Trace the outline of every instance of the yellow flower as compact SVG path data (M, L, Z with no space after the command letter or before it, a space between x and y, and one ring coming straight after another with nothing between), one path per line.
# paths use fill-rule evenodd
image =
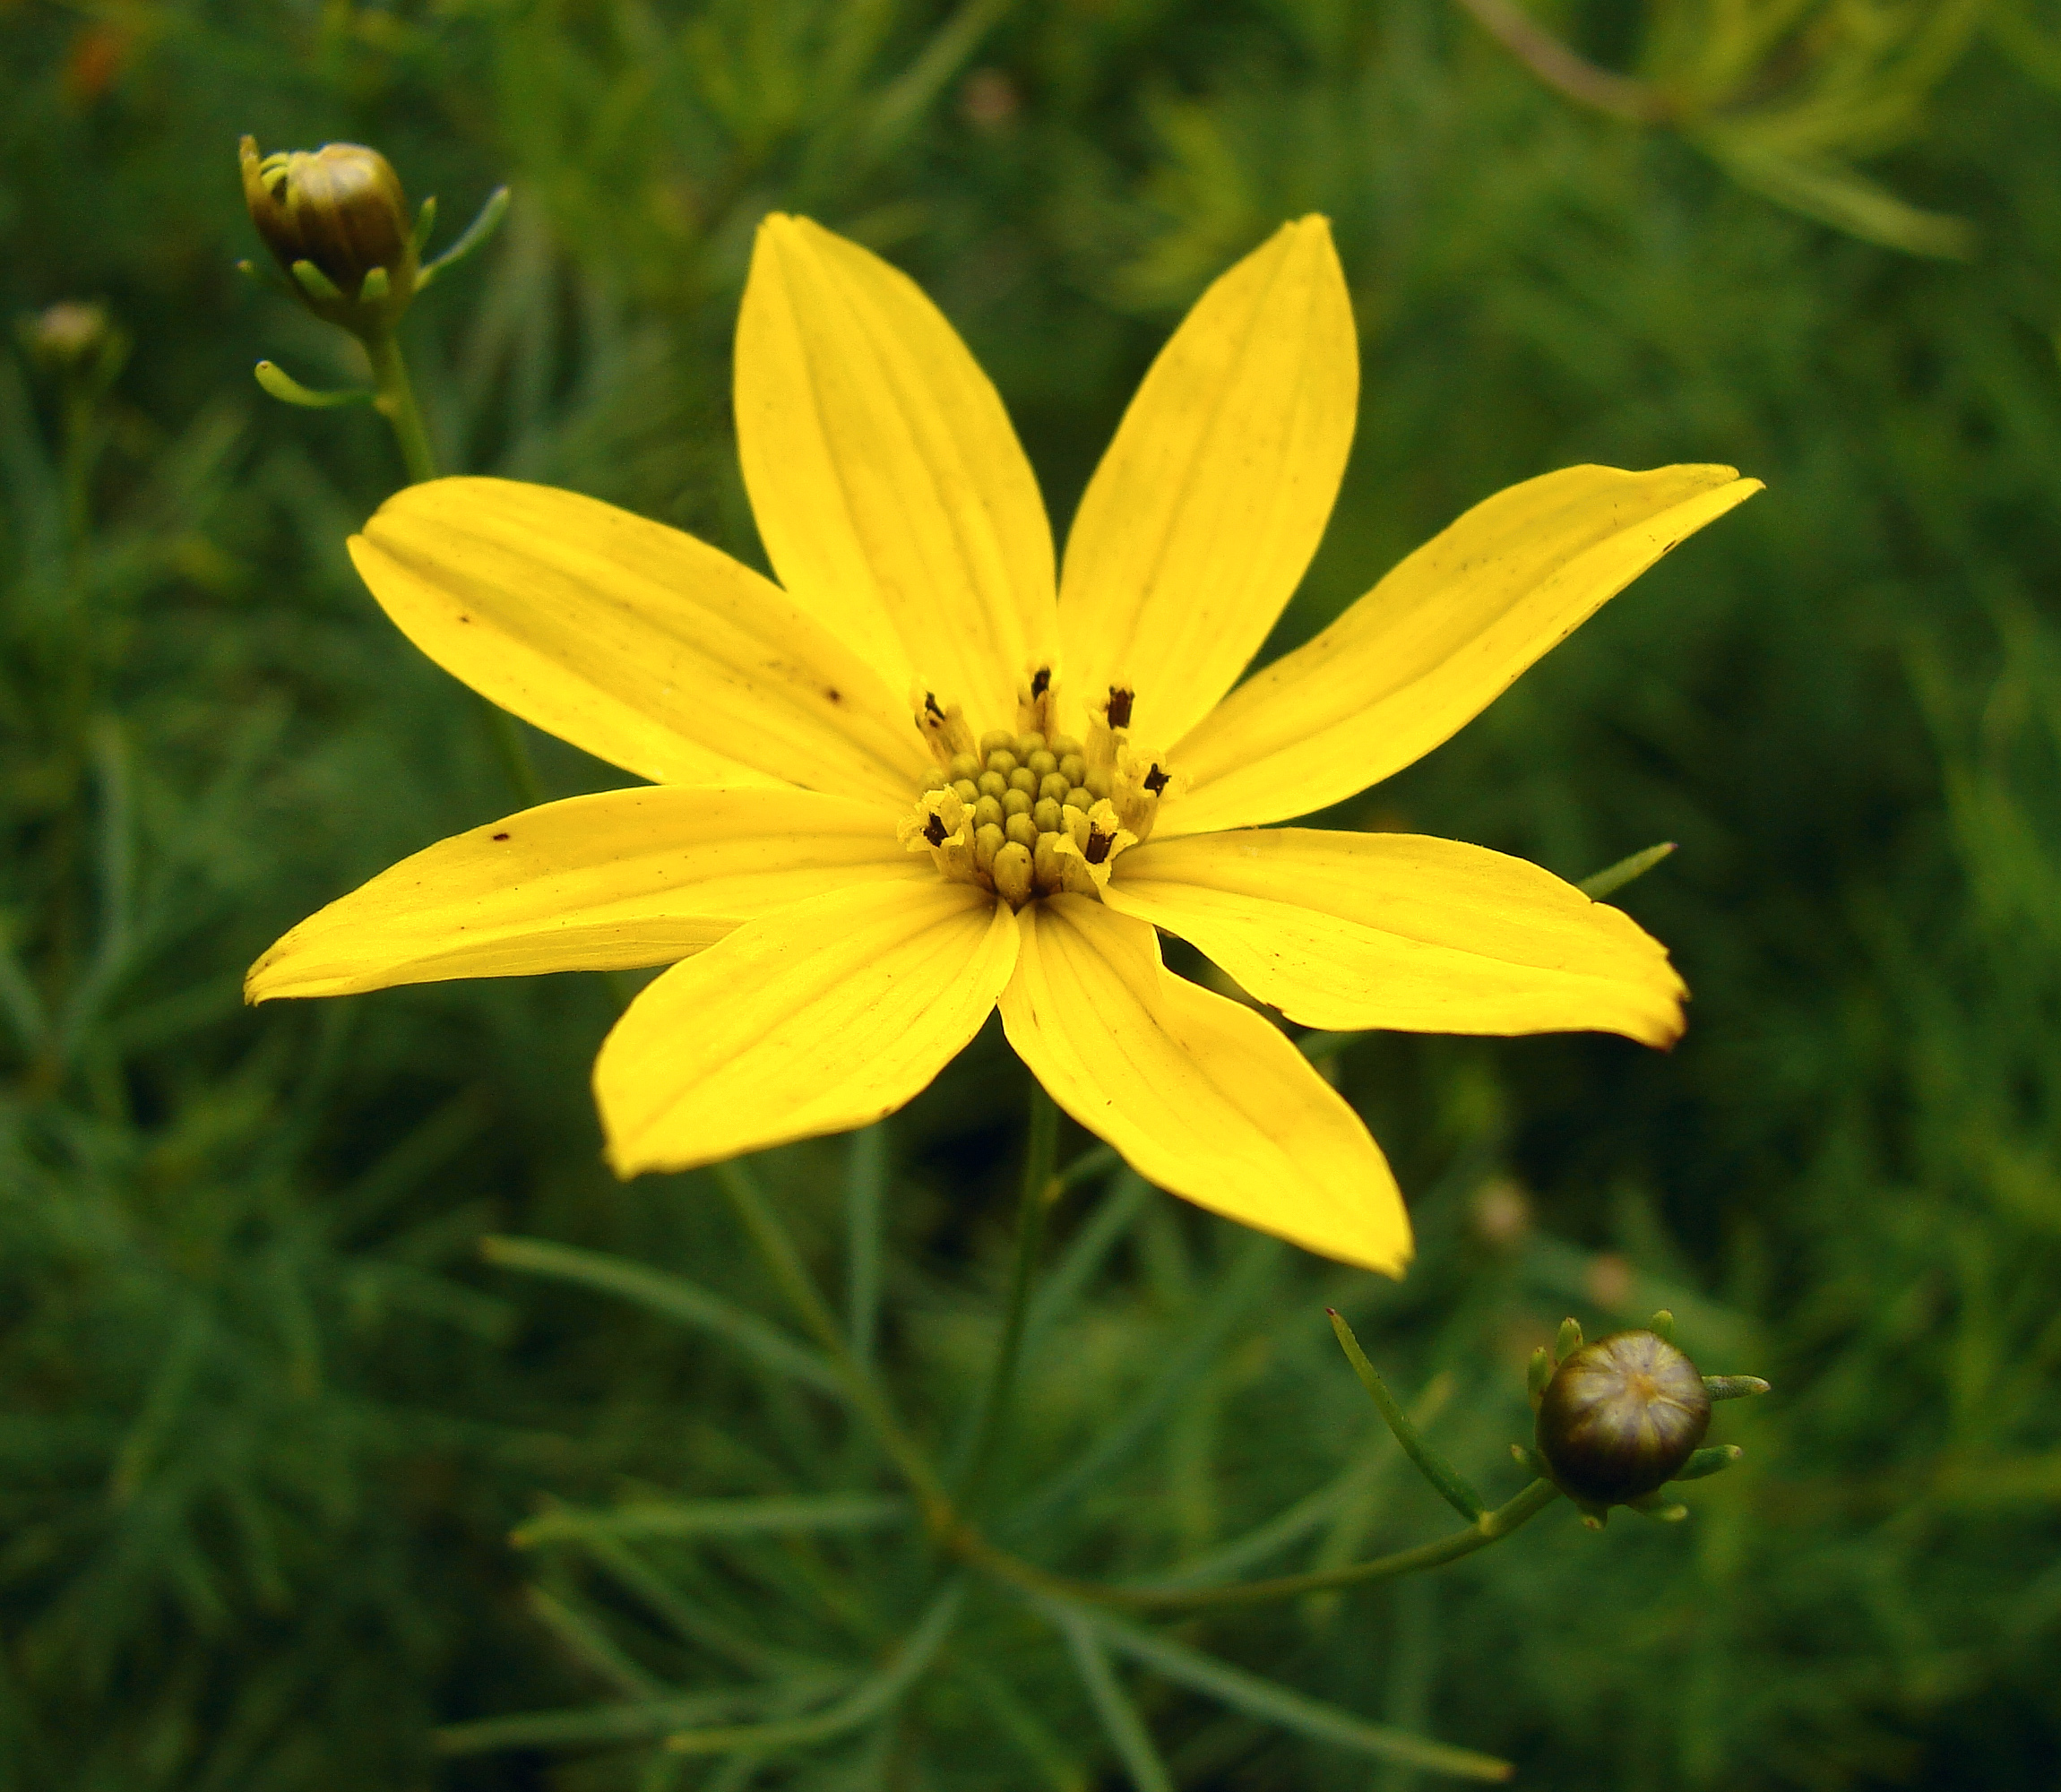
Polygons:
M760 228L737 332L735 405L744 476L778 586L692 537L564 490L476 478L433 481L393 496L350 544L358 568L392 619L432 659L504 708L652 783L550 804L443 841L393 867L290 931L251 970L249 998L325 995L445 978L674 964L632 1003L599 1054L594 1084L616 1171L682 1168L873 1121L916 1096L1000 1006L1007 1038L1061 1107L1162 1188L1341 1261L1397 1274L1411 1254L1409 1222L1389 1167L1359 1118L1266 1018L1163 969L1156 928L1187 938L1259 1000L1310 1026L1498 1034L1596 1028L1663 1047L1679 1036L1684 988L1661 948L1625 916L1522 860L1440 839L1267 826L1343 800L1437 745L1658 556L1759 487L1727 468L1565 469L1490 497L1401 564L1327 630L1234 689L1307 567L1338 489L1357 413L1357 352L1349 297L1324 220L1291 223L1215 282L1156 359L1082 502L1058 574L1039 491L997 395L942 314L899 271L808 220L775 215Z

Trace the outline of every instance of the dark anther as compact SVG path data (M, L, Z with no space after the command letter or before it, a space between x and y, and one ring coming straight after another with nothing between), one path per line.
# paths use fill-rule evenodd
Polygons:
M927 817L923 831L926 840L934 848L943 847L947 837L944 826L939 815L933 814Z
M1156 797L1161 794L1169 780L1168 775L1155 762L1142 781L1146 790Z
M1030 692L1033 699L1041 698L1049 688L1052 676L1050 668L1040 667L1033 673L1030 684Z
M1082 856L1090 865L1099 865L1105 861L1114 842L1114 836L1103 833L1098 830L1091 829Z
M941 721L945 719L945 713L933 694L927 692L925 697L925 707L927 713Z
M1108 711L1108 726L1114 730L1129 727L1135 694L1128 688L1118 686L1110 686Z

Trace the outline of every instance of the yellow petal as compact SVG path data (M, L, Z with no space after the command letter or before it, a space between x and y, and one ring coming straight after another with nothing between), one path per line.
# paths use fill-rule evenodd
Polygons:
M1134 688L1134 736L1163 745L1178 739L1220 700L1260 646L1301 579L1323 534L1347 460L1357 411L1358 365L1352 309L1325 219L1313 216L1286 226L1212 285L1153 363L1084 495L1066 541L1060 603L1066 685L1081 702L1094 702L1117 682Z
M841 794L902 800L928 762L904 699L764 578L691 536L591 499L550 487L486 478L452 478L407 487L388 500L349 546L361 574L392 619L431 659L501 706L600 757L658 782L720 784L782 781Z
M1189 939L1254 996L1312 1027L1508 1035L1553 1030L1609 1030L1659 1047L1680 1037L1683 986L1660 946L1626 917L1528 862L1464 843L1419 836L1269 828L1150 843L1124 856L1104 897L1110 906Z
M1524 482L1482 502L1406 559L1315 639L1255 675L1177 746L1173 767L1193 781L1186 794L1160 811L1158 834L1194 833L1303 815L1346 797L1410 763L1458 731L1531 664L1677 542L1763 487L1724 466L1682 465L1638 474L1595 466L1573 467Z
M974 730L1015 727L1015 692L1030 656L1049 656L1056 645L1052 544L1039 488L997 394L947 320L909 278L863 248L806 220L772 214L761 224L738 324L734 404L744 475L766 552L783 583L820 621L868 657L899 694L918 676L944 701L961 702Z
M1152 928L1081 896L1059 895L1022 911L1022 947L1015 975L1000 999L1008 1039L1065 1112L1109 1142L1151 1181L1221 1215L1349 1263L1399 1275L1412 1254L1409 1220L1386 1161L1358 1116L1276 1028L1251 1010L1165 972Z
M421 981L667 964L713 944L742 922L846 885L935 880L932 867L897 848L892 812L875 805L772 786L729 788L643 788L589 795L544 806L453 837L402 861L296 926L263 956L246 978L246 998L331 995Z
M869 885L835 892L741 927L716 946L660 976L634 1002L604 1044L593 1073L611 1162L619 1175L690 1167L778 1143L866 1124L910 1100L979 1030L1017 959L1017 926L1009 909L981 891L931 876L914 884Z

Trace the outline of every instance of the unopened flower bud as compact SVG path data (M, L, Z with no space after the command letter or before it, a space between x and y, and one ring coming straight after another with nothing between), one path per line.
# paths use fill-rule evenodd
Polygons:
M1557 1484L1578 1503L1593 1510L1643 1499L1678 1474L1702 1443L1710 1424L1711 1400L1701 1375L1686 1355L1652 1331L1618 1332L1574 1349L1564 1358L1546 1385L1538 1409L1536 1441Z
M384 156L360 144L330 143L314 151L280 152L261 158L254 137L243 137L238 151L246 203L255 228L302 300L316 316L361 335L391 330L406 309L416 289L419 264L414 230L401 182Z
M109 339L109 323L105 307L98 303L60 300L23 323L22 340L38 363L56 368L80 366L98 354Z

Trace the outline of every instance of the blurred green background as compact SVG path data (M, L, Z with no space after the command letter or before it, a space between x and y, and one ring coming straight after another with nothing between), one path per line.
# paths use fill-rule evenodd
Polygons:
M753 225L768 208L807 211L921 279L993 371L1063 522L1143 366L1206 280L1287 215L1332 217L1362 331L1363 413L1345 495L1277 646L1302 638L1478 497L1566 462L1735 461L1770 489L1666 560L1457 739L1340 817L1480 840L1576 877L1660 839L1682 849L1619 900L1672 948L1696 995L1687 1040L1664 1058L1610 1038L1366 1039L1341 1074L1399 1167L1425 1251L1401 1288L1272 1247L1114 1176L1068 1195L1032 1342L1013 1546L1074 1572L1141 1572L1208 1552L1320 1491L1262 1570L1343 1561L1450 1525L1394 1469L1321 1316L1329 1300L1496 1497L1516 1486L1524 1356L1570 1310L1594 1329L1670 1304L1703 1367L1770 1375L1777 1394L1718 1420L1746 1461L1691 1491L1688 1523L1581 1531L1568 1508L1439 1577L1180 1627L1186 1640L1362 1714L1514 1759L1523 1785L1608 1788L2051 1787L2061 1747L2061 8L2046 0L0 0L0 313L24 323L0 369L0 1788L1122 1787L1057 1642L1003 1605L981 1606L943 1674L875 1726L818 1753L703 1765L582 1732L578 1714L866 1663L920 1609L910 1544L867 1536L567 1547L509 1534L552 1504L886 1486L833 1405L737 1348L735 1309L663 1312L482 1260L482 1236L512 1233L623 1256L778 1314L705 1177L615 1184L601 1169L585 1071L615 1007L599 979L449 985L246 1012L240 971L287 925L401 854L514 806L466 695L385 625L341 546L401 475L376 417L288 410L251 383L261 354L315 384L349 382L355 349L232 271L251 238L233 146L374 142L454 228L504 179L516 203L496 244L415 308L404 332L446 462L591 491L758 557L727 418L729 341ZM876 1347L925 1434L949 1441L992 1350L1022 1130L1020 1073L990 1037L881 1134L772 1153L761 1172L840 1297L877 1176L888 1243ZM1183 1788L1401 1788L1414 1775L1282 1733L1143 1675L1131 1690ZM129 349L65 373L31 323L57 300L100 301ZM1581 59L1556 91L1482 24L1546 29ZM535 737L555 795L620 780Z

